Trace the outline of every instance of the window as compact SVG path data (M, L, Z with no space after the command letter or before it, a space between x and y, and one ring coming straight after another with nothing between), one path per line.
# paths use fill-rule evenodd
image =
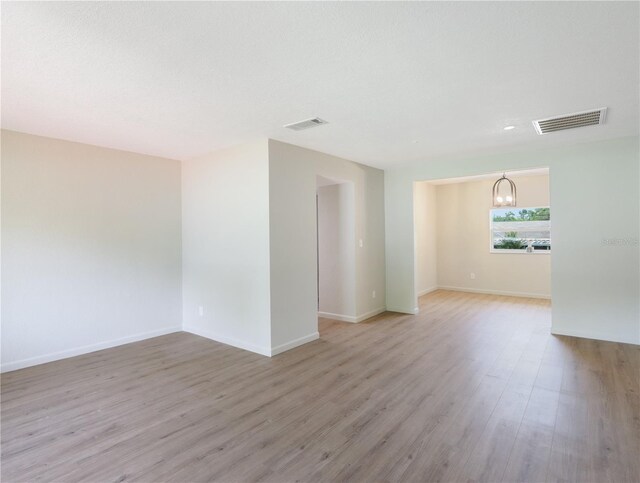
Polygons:
M496 253L549 253L551 248L550 233L550 207L534 207L532 208L502 208L490 210L490 230L491 238L490 251Z

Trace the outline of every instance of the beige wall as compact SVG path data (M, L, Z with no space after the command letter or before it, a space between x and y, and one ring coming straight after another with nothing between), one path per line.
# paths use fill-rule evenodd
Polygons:
M181 308L180 163L177 161L2 130L2 370L9 370L72 356L181 329Z
M417 298L415 282L415 244L413 188L414 182L543 167L550 167L550 194L552 202L552 226L553 248L551 255L553 312L552 333L640 344L640 253L638 240L640 232L640 186L639 139L635 136L563 147L528 149L501 154L425 160L385 172L385 196L387 309L414 314Z
M416 256L416 292L420 296L436 289L438 285L437 266L437 236L436 223L437 219L436 198L436 186L425 182L415 182L414 187L414 216Z
M540 297L550 297L551 258L549 253L490 253L490 236L489 213L492 207L491 192L494 179L483 180L441 185L436 186L437 200L437 266L438 286L442 288L463 289L484 292ZM549 206L549 176L523 176L509 175L518 187L518 207ZM475 273L475 279L471 279L471 273Z

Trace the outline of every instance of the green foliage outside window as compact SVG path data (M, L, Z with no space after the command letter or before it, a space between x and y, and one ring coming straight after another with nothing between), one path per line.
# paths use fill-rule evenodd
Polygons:
M494 248L499 249L524 249L527 245L526 243L518 239L503 239L494 245Z
M516 212L512 211L508 211L502 215L493 215L493 222L526 221L546 221L550 220L550 208L535 208L533 209L521 209Z

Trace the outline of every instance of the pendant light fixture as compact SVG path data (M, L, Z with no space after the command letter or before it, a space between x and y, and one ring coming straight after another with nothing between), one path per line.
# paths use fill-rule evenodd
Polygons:
M503 176L494 183L492 191L493 205L495 207L516 207L516 185L511 179L507 178L504 172ZM503 187L501 192L501 186Z

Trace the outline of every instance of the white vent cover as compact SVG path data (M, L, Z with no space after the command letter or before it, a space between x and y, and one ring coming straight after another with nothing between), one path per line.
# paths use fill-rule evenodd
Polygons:
M541 135L556 131L588 126L593 125L603 124L605 120L607 107L598 109L563 115L545 119L533 121L533 124L538 134Z
M321 119L316 117L316 118L309 119L298 122L285 125L283 127L297 131L308 129L314 127L325 124L328 122Z

